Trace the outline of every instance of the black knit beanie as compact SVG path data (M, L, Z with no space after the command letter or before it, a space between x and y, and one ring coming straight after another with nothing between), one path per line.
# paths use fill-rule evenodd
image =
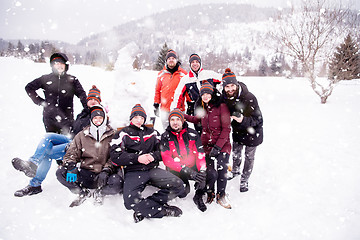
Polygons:
M147 117L145 110L144 109L140 104L136 104L132 109L130 117L130 121L131 121L133 117L137 116L141 116L144 117L145 121Z

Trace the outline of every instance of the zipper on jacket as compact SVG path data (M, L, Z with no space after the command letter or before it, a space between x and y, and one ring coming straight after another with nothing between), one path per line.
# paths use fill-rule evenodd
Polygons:
M59 94L60 88L60 81L61 77L62 76L58 75L58 79L59 79L58 83L57 98L57 106L55 107L59 107L59 103L60 93Z

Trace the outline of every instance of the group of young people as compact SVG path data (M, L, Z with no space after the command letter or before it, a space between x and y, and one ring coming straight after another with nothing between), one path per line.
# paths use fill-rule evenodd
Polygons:
M226 192L227 180L240 175L240 192L248 191L248 180L252 171L256 147L263 142L262 122L262 115L255 96L249 92L245 84L238 82L235 74L228 68L220 79L214 72L202 70L201 57L194 53L189 57L190 73L182 69L176 51L168 50L164 69L159 72L155 89L154 108L155 115L160 116L165 131L161 134L151 126L145 125L147 114L144 108L138 103L133 107L129 117L130 123L127 127L115 130L110 126L106 110L101 105L100 90L93 86L87 96L76 77L67 74L69 64L66 55L57 52L49 58L53 72L32 81L26 87L26 91L35 103L44 107L44 123L47 133L39 143L34 155L26 161L16 157L12 161L14 168L23 172L31 178L29 185L15 192L15 196L19 197L36 194L42 191L41 184L50 168L52 160L57 160L59 166L56 172L57 180L78 196L69 206L78 206L93 195L95 204L102 204L104 196L122 193L125 207L129 210L133 210L133 218L136 223L146 218L161 218L165 216L179 217L183 212L179 207L168 205L169 201L177 197L184 198L190 193L190 180L195 182L194 186L195 192L193 200L199 210L206 211L209 204L215 201L224 208L231 208ZM84 108L74 122L72 105L74 95L80 98ZM160 189L146 198L141 195L148 184ZM231 150L233 159L232 175L229 176L228 167ZM245 164L241 174L242 150L245 149ZM44 89L45 99L36 94L36 89ZM230 141L231 129L233 141L233 150ZM195 129L189 127L188 122L193 123ZM162 160L164 167L160 164Z

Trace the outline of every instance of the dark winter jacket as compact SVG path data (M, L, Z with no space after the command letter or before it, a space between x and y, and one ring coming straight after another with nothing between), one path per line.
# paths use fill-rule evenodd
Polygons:
M157 167L161 160L161 156L159 147L160 143L159 137L160 137L158 132L152 128L146 127L144 124L140 129L131 123L130 125L117 132L114 136L111 142L111 147L110 154L112 162L115 166L123 166L125 173L131 171L146 171L151 169ZM138 162L138 157L143 154L150 154L154 157L154 161L146 165Z
M166 130L161 136L161 142L160 147L162 159L165 165L171 170L178 172L180 172L183 166L187 166L191 168L196 165L197 170L200 171L201 169L206 170L206 164L204 151L201 142L200 137L194 129L188 128L186 121L183 125L183 129L179 132L173 131L170 125Z
M221 103L220 94L215 90L211 100L207 106L203 106L201 98L195 103L195 108L201 108L205 110L205 114L200 119L200 116L195 116L185 115L186 120L195 123L201 122L202 128L201 140L206 154L209 154L212 148L216 145L221 149L221 152L225 152L229 154L231 153L230 134L231 129L230 126L230 113L227 107L224 103Z
M86 169L96 173L100 173L102 169L106 167L110 169L114 168L112 164L111 164L109 151L110 147L110 142L115 132L112 128L108 125L99 142L95 138L90 132L90 126L81 131L75 136L68 149L63 159L64 164L71 162L81 162L80 168Z
M87 108L86 94L82 86L77 78L65 72L61 75L54 73L44 75L34 80L26 85L25 89L27 93L32 100L35 104L44 106L44 116L56 116L56 113L59 113L59 116L65 116L68 120L73 121L73 98L75 94L80 100L84 108ZM44 93L45 99L38 95L36 92L38 89L42 89ZM66 62L67 60L66 56L59 55L62 56ZM67 64L66 70L69 69Z
M91 116L90 109L87 107L83 109L81 113L78 114L76 119L73 123L71 131L71 134L74 136L82 130L87 126L90 124L90 118Z
M258 103L257 98L250 92L245 84L241 82L238 82L240 87L237 94L238 97L232 99L228 99L225 92L222 93L223 101L228 107L230 111L231 115L238 116L241 114L244 116L243 121L240 123L234 120L230 123L233 129L233 141L246 146L257 146L263 142L263 118Z

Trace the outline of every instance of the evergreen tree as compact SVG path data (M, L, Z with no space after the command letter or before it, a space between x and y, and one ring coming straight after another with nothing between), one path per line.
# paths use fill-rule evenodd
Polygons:
M336 48L336 52L334 54L330 62L329 67L329 78L334 79L339 81L342 80L349 80L357 78L360 78L360 52L356 42L354 42L349 33L348 35L340 46Z
M10 42L9 41L7 52L7 56L14 56L15 55L14 50L15 52L15 46Z
M16 51L17 49L17 56L21 57L22 58L25 54L24 50L24 46L19 39L17 46Z
M250 61L252 58L252 53L250 51L248 46L247 46L244 51L243 57L246 59Z
M259 71L259 76L267 76L268 72L268 68L269 68L267 64L267 62L265 58L266 57L263 57L259 66L258 73Z
M270 62L270 69L271 75L276 76L278 76L282 71L282 66L281 59L278 55L277 53L274 57L273 56Z
M165 61L166 55L169 49L166 43L167 42L165 42L162 48L159 53L159 55L157 61L155 65L155 69L153 69L159 71L162 70L165 64Z

